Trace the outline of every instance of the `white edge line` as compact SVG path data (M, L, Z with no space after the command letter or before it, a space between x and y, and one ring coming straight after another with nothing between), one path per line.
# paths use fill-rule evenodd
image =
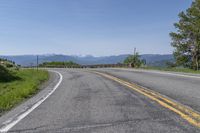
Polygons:
M189 75L183 74L179 74L166 72L160 72L154 71L156 72L151 72L149 71L149 73L155 73L162 74L166 75L164 74L168 75L177 76L183 77L194 78L198 78L199 80L200 77L198 76ZM148 72L148 71L144 71L147 72Z
M131 71L135 72L133 71L137 72L141 72L154 73L166 75L178 76L183 77L184 77L188 78L186 77L191 78L195 78L200 79L200 76L189 75L185 74L181 74L166 72L153 71L149 70L151 71L145 70L133 70L129 69L131 70L127 69L123 69L121 70Z
M60 79L59 80L59 81L54 87L51 92L47 94L47 95L43 97L37 102L29 109L25 112L16 117L13 121L7 120L9 121L4 123L9 123L4 126L5 127L0 128L0 132L2 133L7 132L19 122L29 114L35 109L42 103L51 95L54 93L54 92L58 87L61 83L63 79L63 78L62 74L56 71L51 71L51 70L49 71L54 72L58 74L59 74Z

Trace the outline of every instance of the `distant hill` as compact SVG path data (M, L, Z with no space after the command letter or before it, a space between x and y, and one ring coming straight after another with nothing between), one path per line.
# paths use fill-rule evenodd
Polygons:
M148 66L152 66L165 67L167 62L174 62L174 58L172 54L163 55L157 54L143 54L145 55L141 55L141 58L146 60Z
M87 56L82 57L78 56L60 55L57 55L54 54L50 55L39 55L39 63L55 61L72 61L79 64L83 65L96 64L112 64L121 63L123 62L125 58L129 56L128 54L113 56L105 56L101 57ZM152 54L143 54L145 55L141 55L141 58L146 60L147 64L154 66L154 64L160 66L158 65L163 66L165 63L167 61L173 61L173 55L169 54L168 55ZM17 64L24 66L32 66L36 65L36 60L37 56L35 55L20 55L16 56L0 56L0 58L3 58L14 61ZM162 64L163 62L164 64Z

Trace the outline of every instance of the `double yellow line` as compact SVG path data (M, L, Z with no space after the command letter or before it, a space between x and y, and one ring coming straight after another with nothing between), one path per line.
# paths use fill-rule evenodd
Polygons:
M120 83L120 84L130 88L133 90L138 92L139 93L144 95L152 100L156 101L158 103L164 107L167 108L181 116L182 118L186 120L193 125L199 128L200 128L200 113L197 112L192 109L174 101L154 91L150 90L146 88L144 88L133 83L128 82L118 78L111 75L110 75L103 73L95 71L92 71L92 72L107 78L117 82Z

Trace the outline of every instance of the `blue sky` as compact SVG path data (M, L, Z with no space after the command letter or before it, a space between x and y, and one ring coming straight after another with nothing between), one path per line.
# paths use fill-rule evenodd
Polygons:
M178 13L188 8L191 4L192 0L0 0L0 55L10 55L33 54L47 54L49 53L75 55L85 55L104 56L111 55L128 54L133 52L134 46L142 54L165 54L172 53L173 49L170 45L169 31L174 31L173 23L178 21Z

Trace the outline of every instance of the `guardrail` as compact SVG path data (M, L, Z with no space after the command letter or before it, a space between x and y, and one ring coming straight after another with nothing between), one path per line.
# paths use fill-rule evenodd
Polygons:
M105 68L112 67L116 67L120 68L118 67L128 68L131 66L127 64L95 64L93 65L80 65L79 67L77 66L72 66L58 65L50 65L40 66L38 67L52 68ZM31 68L36 68L36 66L32 66Z

